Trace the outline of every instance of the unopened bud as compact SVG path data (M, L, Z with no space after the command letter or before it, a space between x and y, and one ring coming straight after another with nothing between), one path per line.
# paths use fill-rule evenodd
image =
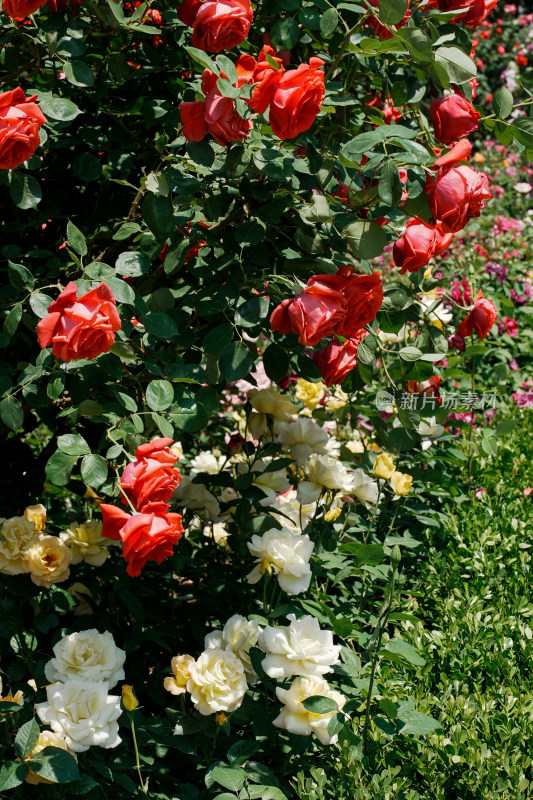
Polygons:
M240 453L243 449L246 442L245 438L239 433L235 433L231 435L227 444L228 450L232 455Z
M392 550L391 555L391 560L394 566L397 566L401 560L401 553L399 545L395 545Z
M122 687L122 700L125 707L127 711L132 711L136 709L139 704L137 699L134 693L132 686L124 684Z

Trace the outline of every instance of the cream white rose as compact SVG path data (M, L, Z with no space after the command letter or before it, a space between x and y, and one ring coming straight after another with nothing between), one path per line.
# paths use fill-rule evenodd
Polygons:
M376 504L378 499L379 492L378 483L369 476L364 470L359 468L354 471L352 477L352 485L348 493L356 498L367 508Z
M304 468L306 480L298 486L298 497L302 503L309 503L317 501L324 487L325 488L347 493L352 485L352 475L336 458L312 454Z
M276 574L279 585L287 594L295 595L307 590L311 579L311 572L309 561L314 548L314 544L307 534L293 534L287 527L280 530L274 529L265 532L262 536L254 535L248 545L249 552L256 557L257 565L247 577L249 583L257 583L265 571L271 570Z
M45 506L42 504L36 504L36 505L25 507L24 516L29 522L33 522L36 531L41 531L45 529L47 514Z
M60 532L60 539L70 548L72 555L72 564L77 564L83 561L93 566L101 566L109 556L108 546L116 543L115 541L102 536L102 521L92 520L81 523L73 522L66 531Z
M327 432L323 429L311 418L303 418L290 422L276 422L274 428L276 439L284 449L288 450L292 458L301 466L313 453L328 454L328 443L330 438Z
M25 552L36 534L35 524L22 516L5 519L0 519L0 572L10 575L25 573L29 572Z
M301 534L315 514L316 507L316 503L302 505L298 500L296 490L290 490L289 492L279 495L267 505L275 511L271 512L271 516L284 527L288 528L293 534Z
M220 507L218 502L214 495L202 484L192 483L191 479L187 476L182 476L182 480L173 494L173 498L180 506L185 507L197 512L202 516L209 519L213 519L219 516L220 512Z
M73 679L78 679L90 681L104 681L108 683L109 688L113 688L117 683L125 678L123 667L126 656L125 652L116 646L113 636L109 631L102 633L95 629L91 629L72 633L63 637L53 648L54 657L45 666L46 679L52 683L58 681L64 682Z
M50 726L55 733L64 735L67 745L75 752L84 752L92 746L99 746L107 749L116 747L120 743L119 728L117 721L121 714L120 697L108 695L108 685L104 682L91 682L76 679L61 683L57 683L47 687L47 701L36 705L36 711L42 722Z
M309 735L313 732L322 744L334 744L338 740L338 735L330 736L328 732L328 725L333 715L345 705L347 699L339 692L331 689L326 680L316 677L299 677L294 680L289 689L276 688L276 695L284 707L279 715L273 722L276 727L285 729L290 732L299 735ZM306 710L303 704L304 700L312 696L328 697L337 704L337 709L325 714L317 714Z
M257 644L261 629L257 621L248 619L243 616L236 614L227 621L222 631L214 631L206 635L204 643L206 650L217 648L230 651L237 655L244 667L246 677L249 682L253 682L257 676L252 666L249 654L250 649Z
M242 662L233 652L217 648L205 650L190 668L190 677L187 683L187 689L196 708L203 715L208 715L219 712L231 712L236 710L241 704L248 687Z
M38 586L49 587L53 584L61 582L67 579L70 573L69 567L72 560L72 553L65 543L58 537L41 534L32 539L25 552L26 563L32 580Z
M294 614L290 614L286 616L290 622L289 626L283 627L266 626L259 637L259 647L267 654L262 663L262 667L268 676L275 679L282 679L293 675L308 676L321 676L332 671L332 666L339 663L340 646L334 645L332 631L321 630L317 619L309 615L297 620Z
M203 451L198 454L191 462L190 474L194 474L205 473L214 475L220 472L225 461L223 456L216 457L211 451Z
M186 654L178 656L172 658L171 663L171 668L173 673L173 677L166 677L164 680L164 688L172 694L177 696L185 693L188 681L191 676L191 668L195 663L195 659L191 656Z
M268 418L269 416L278 421L288 421L298 409L290 400L288 397L281 394L275 390L270 388L257 390L255 389L250 390L248 394L248 399L253 409L249 417L248 424L249 429L253 437L257 439L264 435L268 432Z

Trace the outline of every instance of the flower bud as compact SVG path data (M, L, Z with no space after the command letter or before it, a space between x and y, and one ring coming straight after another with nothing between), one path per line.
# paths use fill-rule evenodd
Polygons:
M235 433L231 435L227 444L228 450L231 455L237 454L241 452L246 442L245 438L239 433Z
M400 562L401 558L401 553L399 545L395 545L392 550L391 555L391 559L393 566L397 567Z
M132 686L124 684L122 687L122 700L123 704L127 711L133 711L137 708L139 704L137 699L134 693Z
M24 516L29 522L33 522L36 531L44 530L45 526L47 513L43 504L37 504L32 506L27 507L24 512Z

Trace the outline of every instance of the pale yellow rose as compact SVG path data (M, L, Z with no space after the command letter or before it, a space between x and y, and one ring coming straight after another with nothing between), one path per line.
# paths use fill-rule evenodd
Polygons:
M36 531L44 530L47 516L46 508L41 504L32 505L27 507L24 512L24 516L29 522L33 522Z
M171 668L173 673L173 677L166 677L164 680L164 689L174 695L179 695L184 694L187 690L187 683L191 676L191 667L195 663L195 659L189 655L182 655L171 658Z
M337 410L344 407L350 399L348 394L338 387L337 387L334 394L330 394L327 399L325 404L328 409L333 410Z
M102 537L102 521L93 520L82 523L73 522L66 531L60 533L61 540L71 549L72 555L72 564L77 564L84 561L93 566L101 566L109 556L108 546L115 543L113 540Z
M324 517L325 522L331 522L336 520L340 515L342 511L342 507L335 507L337 508L332 508L325 512Z
M176 441L171 445L170 450L176 457L178 459L182 458L184 450L180 441Z
M325 395L326 388L324 383L322 382L313 383L301 378L297 380L295 387L295 395L297 399L304 403L304 405L307 409L311 410L315 409Z
M36 755L46 747L53 747L65 750L77 759L75 753L69 748L63 735L46 730L40 733L37 743L25 760L29 760ZM42 777L30 768L27 776L25 780L28 784L36 785L40 783L51 784L55 782Z
M123 704L127 711L132 711L136 709L139 704L133 689L132 685L123 684L121 688L122 700Z
M187 689L198 712L203 715L207 715L219 712L233 712L240 706L248 687L242 662L232 651L217 648L205 650L191 666L191 676L187 683Z
M291 419L294 413L298 410L288 397L273 389L253 389L248 392L248 400L254 410L250 415L248 423L249 430L254 438L258 439L268 432L268 417L278 421L287 421Z
M394 457L385 452L381 452L378 456L374 464L373 473L375 477L383 479L390 479L395 470L394 461Z
M423 277L425 280L429 280L432 276L432 272L433 270L434 264L428 264L424 272Z
M47 587L65 580L69 577L69 567L72 560L72 552L59 537L41 534L33 538L25 553L26 563L32 580L36 585Z
M390 482L393 489L397 495L404 496L408 494L411 488L413 479L411 475L395 471L390 478Z
M25 573L29 571L25 555L27 549L31 541L35 538L36 532L34 523L22 516L5 519L0 519L0 572L10 575Z

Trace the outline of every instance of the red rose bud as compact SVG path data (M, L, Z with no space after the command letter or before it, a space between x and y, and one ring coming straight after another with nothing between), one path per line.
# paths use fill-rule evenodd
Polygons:
M237 454L241 452L246 442L245 438L239 433L235 433L230 436L227 446L228 450L231 455Z
M31 157L40 143L39 128L45 123L46 119L40 109L33 101L37 99L37 95L26 98L23 90L19 87L0 94L0 169L13 169L27 160ZM33 8L27 13L32 13L40 4ZM3 10L7 12L7 8L4 1Z
M357 350L358 346L365 336L368 335L366 331L361 331L358 335L353 338L345 340L344 344L339 344L336 340L332 340L326 347L321 350L314 353L313 360L317 366L327 387L336 384L341 384L345 378L357 365Z
M466 348L466 343L464 339L460 334L456 332L448 339L448 344L450 348L455 348L460 351L464 351Z
M352 338L374 318L382 303L383 297L383 290L381 278L376 272L371 275L350 275L351 268L342 268L336 275L319 275L311 278L303 292L297 298L284 300L273 312L270 318L272 329L284 333L292 332L298 335L300 343L312 347L325 337L336 333L347 338Z
M453 233L444 234L440 225L431 226L412 217L408 221L404 235L394 243L393 252L394 263L401 268L399 273L404 275L406 271L415 272L427 264L432 257L440 254L448 248L454 237Z
M158 503L166 503L171 497L174 491L181 481L181 476L179 470L175 465L177 458L169 448L173 440L169 438L156 438L150 442L140 446L135 453L135 460L127 465L120 480L119 486L125 493L138 511L143 510L147 504ZM126 500L122 499L126 505Z
M164 504L153 504L148 511L142 513L130 515L121 509L107 504L101 504L103 528L102 535L107 538L122 539L123 555L127 565L127 573L133 577L139 576L143 568L148 561L154 561L159 564L166 558L173 554L173 549L183 532L182 519L181 515L176 513L168 513L168 506Z
M474 329L480 339L484 339L492 327L496 319L497 311L493 302L489 299L483 297L480 291L472 309L468 315L460 324L457 330L458 334L464 338L472 334Z
M436 139L443 144L449 144L468 135L478 129L478 120L480 115L462 93L456 92L432 103L430 109L430 115Z
M37 334L40 347L44 348L52 344L52 354L65 362L86 358L91 360L108 351L115 340L115 332L121 328L121 324L114 297L109 287L103 282L77 299L77 284L70 282L55 301L49 307L47 316L40 320L37 326Z
M191 39L192 46L210 53L219 53L224 50L232 48L242 43L247 37L253 18L253 12L249 0L205 0L201 3L196 0L184 0L178 8L178 18L187 25L193 28L193 33Z
M325 96L324 74L320 69L324 63L320 58L311 57L309 64L302 64L295 70L290 70L282 74L271 101L269 116L270 125L274 134L283 140L291 139L310 128L318 114Z

